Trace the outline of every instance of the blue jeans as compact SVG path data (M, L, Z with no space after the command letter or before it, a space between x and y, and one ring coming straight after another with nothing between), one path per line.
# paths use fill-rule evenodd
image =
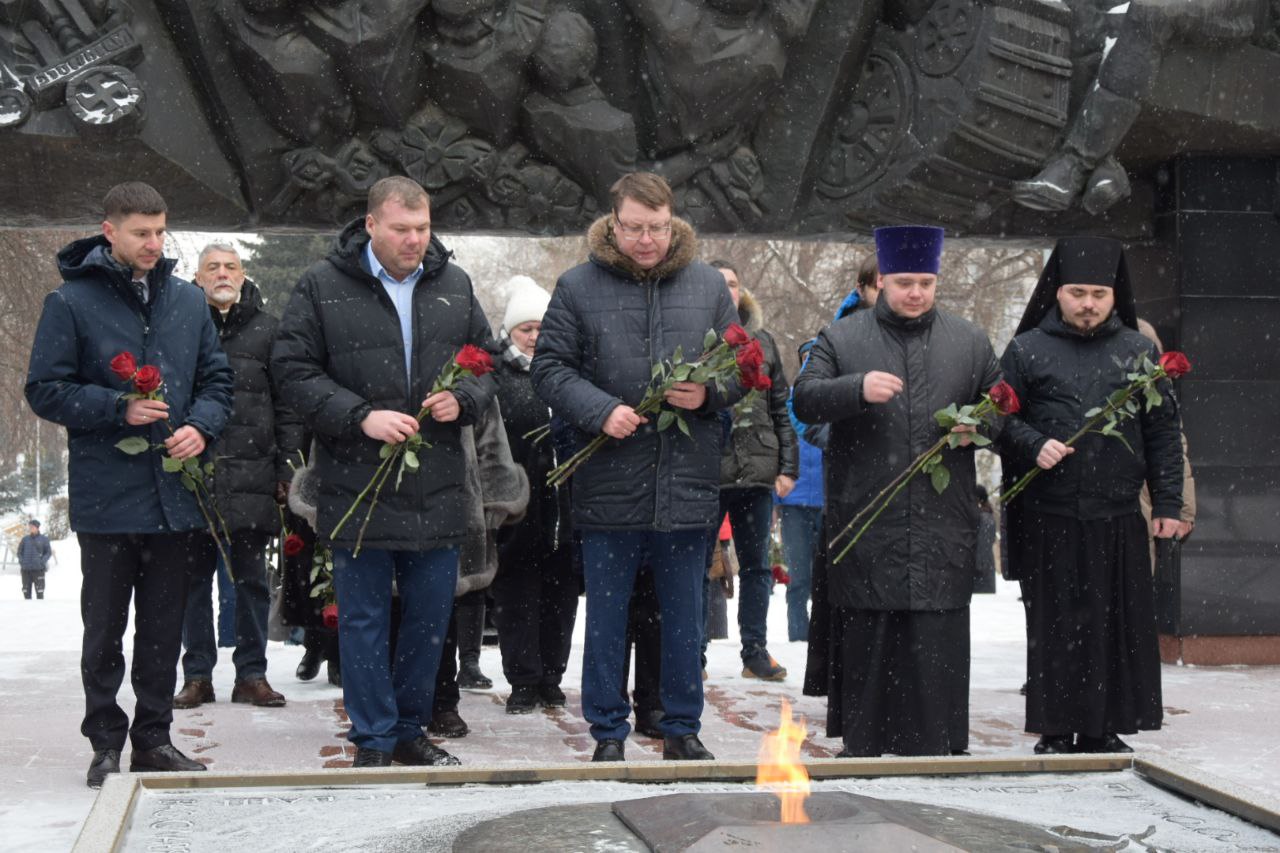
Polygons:
M721 513L729 513L734 544L739 564L738 587L738 622L744 660L765 650L767 635L767 613L773 585L771 569L768 564L769 538L773 507L771 490L761 487L723 488L720 493Z
M705 531L588 531L581 535L587 598L586 629L582 683L582 710L595 740L625 739L630 731L628 719L631 709L623 684L628 607L639 566L646 558L652 571L661 614L661 671L660 696L665 715L659 726L667 736L697 734L704 702L700 660L703 579L705 575Z
M347 549L334 548L334 580L339 612L339 641L345 710L353 724L347 738L358 746L391 752L397 743L420 738L432 715L436 676L452 613L458 568L458 547L446 547L423 552L363 549L357 558ZM389 638L393 579L400 598L401 614L394 661L390 659Z
M265 677L267 668L266 649L270 599L266 571L265 550L269 534L252 531L233 531L227 550L234 574L235 602L232 612L235 647L232 657L237 680ZM211 538L201 540L199 565L189 584L184 615L183 640L186 650L182 658L183 673L186 680L210 680L218 655L215 641L212 608L213 579L219 563L219 555Z
M811 594L813 563L822 532L823 508L795 505L778 505L781 532L783 556L790 575L790 581L786 594L788 613L788 640L793 641L808 641L809 619L808 607Z

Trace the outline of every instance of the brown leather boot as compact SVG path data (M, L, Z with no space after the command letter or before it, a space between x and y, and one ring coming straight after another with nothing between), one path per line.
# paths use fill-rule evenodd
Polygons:
M189 709L198 707L205 703L215 703L215 696L211 681L206 679L193 679L184 681L183 688L173 697L173 708L178 709Z
M283 707L286 703L285 697L273 689L264 677L236 681L234 685L231 699L232 703L245 703L263 707Z

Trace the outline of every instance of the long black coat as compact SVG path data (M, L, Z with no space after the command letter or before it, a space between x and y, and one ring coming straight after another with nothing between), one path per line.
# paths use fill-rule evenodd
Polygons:
M1084 425L1086 411L1104 404L1110 394L1128 384L1125 367L1143 353L1154 361L1159 357L1155 345L1139 333L1123 325L1115 313L1092 334L1085 336L1063 324L1059 310L1052 309L1037 327L1015 337L1002 357L1003 373L1022 401L1021 411L1008 419L999 441L1006 481L1012 482L1031 469L1042 446L1050 438L1064 441ZM1107 518L1139 511L1139 496L1145 482L1150 484L1154 517L1179 519L1182 502L1183 457L1178 409L1170 383L1162 383L1163 404L1124 422L1119 430L1133 451L1116 438L1089 433L1074 445L1076 451L1053 468L1039 474L1013 503L1043 512L1087 520Z
M281 405L271 382L270 356L278 321L263 310L262 296L252 281L245 281L240 298L225 315L211 305L209 310L219 333L221 344L235 373L234 400L229 421L213 451L216 462L213 488L215 500L229 529L275 532L281 527L275 497L276 483L291 480L289 461L301 465L302 427L300 420Z
M548 436L536 442L526 437L530 432L550 425L550 410L534 391L530 374L504 359L496 372L498 398L512 458L524 469L529 482L530 496L524 516L519 522L498 529L497 538L500 561L517 565L537 554L546 554L563 548L567 556L571 533L569 486L557 487L547 485L547 475L557 463L553 440Z
M794 387L793 404L797 418L806 423L832 422L825 460L828 534L834 533L944 434L932 415L949 404L966 405L975 402L999 380L999 368L987 335L972 323L936 308L916 320L902 320L882 298L873 310L854 313L828 326L820 335ZM946 610L968 606L972 591L978 516L973 449L944 449L943 462L951 474L950 486L939 496L925 475L916 476L874 523L850 553L830 567L830 601L840 607L875 610ZM867 404L862 397L862 376L872 370L891 373L903 379L904 391L885 404Z
M406 383L404 350L397 310L380 282L368 272L363 254L369 239L361 218L346 226L328 257L303 273L283 316L272 353L272 369L285 405L298 414L317 439L316 472L319 480L318 535L323 542L376 471L381 443L365 436L359 424L372 409L388 409L416 415L434 380L462 346L469 343L494 350L492 334L468 276L449 260L450 254L434 235L424 263L424 272L413 292L413 358L411 379ZM394 475L383 490L363 540L364 547L420 551L462 543L467 529L463 495L465 466L459 428L474 423L494 398L495 386L492 375L464 379L454 391L462 410L458 421L441 424L428 417L421 426L424 440L432 445L420 452L421 468L416 474L407 473L398 491L394 487ZM364 505L331 544L353 546L368 504Z
M170 434L163 423L129 427L124 420L128 384L111 373L110 360L123 351L133 352L139 365L150 364L160 368L171 427L195 426L211 445L222 431L232 404L233 374L220 345L202 290L172 275L175 262L164 257L147 276L151 295L145 306L131 287L131 274L112 260L105 237L99 236L73 241L57 253L63 284L47 296L35 335L25 391L31 409L39 416L68 428L70 521L73 531L92 533L165 533L201 529L207 526L194 499L175 474L162 471L163 453L152 451L129 456L114 447L123 438L140 436L160 445Z
M579 448L599 434L610 412L621 403L637 407L646 392L653 365L672 356L678 345L690 361L702 352L702 341L709 328L721 334L737 319L723 276L709 265L696 261L696 239L690 226L674 219L672 246L667 258L647 274L634 268L610 240L607 216L597 221L588 234L591 259L561 275L544 317L531 370L536 393L575 430ZM610 441L573 475L572 493L574 525L582 529L653 530L667 531L706 528L714 523L719 507L721 425L716 412L741 397L742 388L732 381L725 396L710 388L702 410L686 413L691 438L674 427L659 433L655 417L625 441Z

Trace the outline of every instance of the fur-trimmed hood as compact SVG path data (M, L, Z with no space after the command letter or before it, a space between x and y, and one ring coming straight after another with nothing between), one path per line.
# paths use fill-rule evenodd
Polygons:
M740 287L739 294L738 314L742 325L747 332L754 336L764 327L764 315L762 306L745 287Z
M660 279L673 275L686 267L696 259L698 251L698 241L693 226L678 217L672 217L672 237L667 256L652 269L643 270L619 249L615 241L611 224L611 215L606 214L595 221L588 230L587 241L592 261L614 271L624 277L640 281Z

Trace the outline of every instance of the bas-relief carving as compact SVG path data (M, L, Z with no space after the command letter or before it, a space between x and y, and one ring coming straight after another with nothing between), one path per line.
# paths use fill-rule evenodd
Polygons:
M1276 22L1268 17L1269 0L1138 0L1119 8L1088 0L893 0L846 9L840 0L371 0L155 0L146 41L168 38L205 85L148 90L135 75L149 48L130 28L130 7L119 0L0 0L0 151L13 134L46 133L44 114L64 109L87 145L114 145L137 133L147 113L165 110L165 98L195 94L221 147L206 154L236 163L279 162L278 172L241 169L258 223L326 226L360 208L367 188L384 174L407 173L433 192L441 225L554 233L577 231L596 214L616 176L633 168L659 171L674 185L683 211L704 231L786 230L812 234L907 220L935 221L961 233L1022 233L1071 230L1088 214L1111 213L1110 228L1120 233L1146 222L1123 203L1135 179L1117 153L1150 97L1164 57L1191 48L1276 55ZM227 56L249 101L225 94L211 57ZM246 111L265 121L281 138L237 129ZM801 101L812 120L763 129ZM1259 136L1260 154L1280 153L1280 133L1271 129ZM815 74L833 75L834 85L806 87Z

